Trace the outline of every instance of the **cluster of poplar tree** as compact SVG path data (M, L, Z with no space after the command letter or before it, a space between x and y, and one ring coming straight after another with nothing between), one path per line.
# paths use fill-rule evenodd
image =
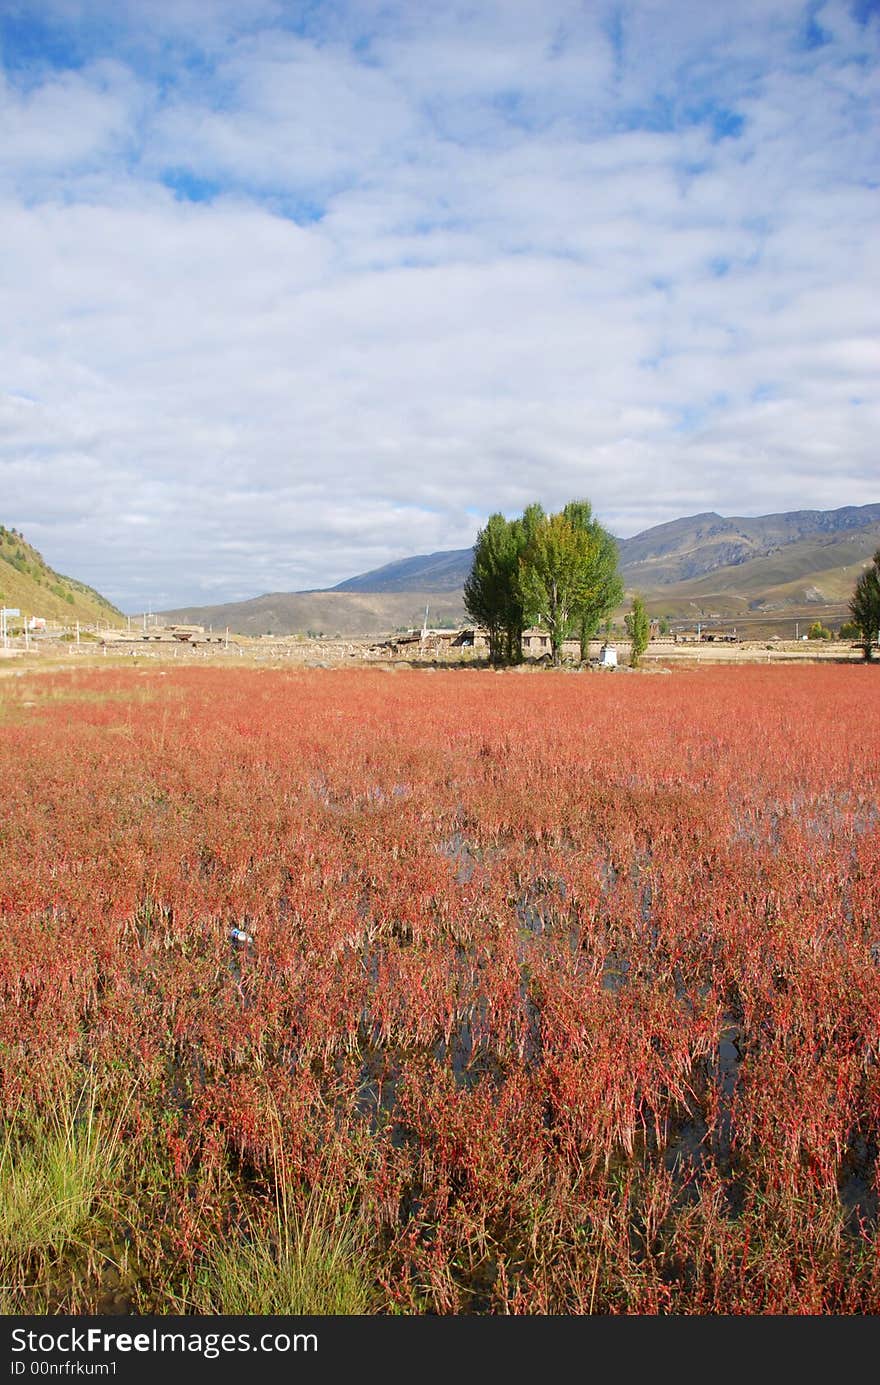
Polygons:
M861 575L857 581L849 606L854 625L860 633L865 660L872 661L874 649L880 646L880 548L875 552L872 562Z
M527 507L520 518L509 520L499 513L491 515L477 537L472 568L464 589L465 606L471 618L487 630L492 661L521 662L523 630L537 624L548 632L554 664L560 663L563 640L576 634L580 641L582 660L587 658L589 641L623 597L623 587L617 571L618 552L615 540L593 516L589 501L572 501L556 514L547 514L537 502Z

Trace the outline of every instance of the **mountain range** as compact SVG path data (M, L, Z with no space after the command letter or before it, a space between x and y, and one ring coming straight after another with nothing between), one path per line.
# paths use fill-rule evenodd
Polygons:
M803 510L756 517L726 517L710 511L658 525L632 537L618 540L620 568L628 599L639 591L652 613L681 622L716 621L737 625L744 633L764 634L806 620L841 621L858 575L880 545L880 503L825 511ZM168 620L196 622L245 634L319 633L358 636L383 633L423 623L426 605L431 626L466 620L461 589L472 564L472 548L406 557L348 579L325 591L271 594L222 605L181 608L161 613Z

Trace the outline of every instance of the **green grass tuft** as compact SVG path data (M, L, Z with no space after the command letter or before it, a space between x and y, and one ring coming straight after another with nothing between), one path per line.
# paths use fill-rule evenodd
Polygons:
M251 1225L242 1239L225 1241L207 1254L192 1297L199 1311L229 1315L365 1315L376 1308L376 1295L366 1237L352 1209L334 1207L328 1195L313 1193L300 1213L291 1213L285 1200L277 1228L260 1230Z
M0 1280L7 1295L28 1271L40 1273L47 1263L80 1239L96 1209L115 1192L122 1166L122 1148L118 1125L112 1125L96 1110L94 1093L67 1105L47 1118L40 1118L27 1125L19 1116L8 1125L0 1147Z

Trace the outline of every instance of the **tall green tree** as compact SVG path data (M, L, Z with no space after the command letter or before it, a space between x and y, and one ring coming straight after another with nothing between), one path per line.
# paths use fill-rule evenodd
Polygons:
M853 595L849 603L849 609L855 623L859 628L863 650L866 661L872 661L874 648L880 644L880 548L875 553L871 565L861 575L857 581Z
M575 615L575 623L580 643L580 659L585 662L589 656L589 644L602 623L623 599L623 585L617 571L619 555L616 540L593 516L590 502L585 500L570 501L561 512L573 527L591 535L595 542L595 551L591 564L591 580L589 592Z
M526 619L542 625L549 632L553 663L559 666L563 640L569 635L580 613L595 594L598 545L595 534L575 524L562 512L543 518L535 527L520 561L519 582Z
M523 629L527 623L541 623L550 634L554 663L559 664L563 640L576 628L581 639L582 657L586 657L588 642L601 622L622 598L622 587L617 574L617 548L614 540L593 517L589 501L573 501L561 513L548 517L539 503L528 505L519 519L509 520L499 512L491 515L477 537L471 571L464 587L464 604L471 618L487 630L492 661L521 662Z
M527 507L520 519L509 520L501 513L491 514L484 529L479 531L475 545L473 564L464 588L464 603L469 616L488 630L491 661L518 663L523 659L522 636L526 621L520 579L520 560L535 530L545 517L542 507L536 503Z
M464 587L464 603L469 616L488 631L491 660L496 663L508 656L511 646L511 628L515 623L515 608L518 598L518 566L522 543L517 521L508 521L502 513L495 513L490 516L484 529L479 531L475 545L472 568Z
M510 583L515 579L518 554L513 547L509 523L500 512L490 515L485 527L477 533L471 570L464 586L464 605L471 618L488 631L490 656L493 662L501 661L504 651L505 612Z
M650 630L650 622L647 610L642 600L638 595L633 598L631 611L624 616L626 629L631 641L631 649L630 662L632 667L637 667L640 659L648 645Z

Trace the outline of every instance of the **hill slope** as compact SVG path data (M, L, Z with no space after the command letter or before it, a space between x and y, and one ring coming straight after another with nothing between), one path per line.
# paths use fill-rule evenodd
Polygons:
M333 592L410 592L414 590L429 592L449 592L461 589L470 571L474 549L469 549L448 551L394 561L370 572L348 579L332 588Z
M827 511L796 511L757 517L723 517L711 511L659 525L619 543L622 580L628 593L641 592L653 613L696 619L711 610L727 616L775 613L841 619L859 572L880 545L880 503ZM285 634L312 630L353 636L382 634L421 623L428 602L430 625L465 620L461 589L471 567L472 548L405 558L349 579L324 592L280 593L223 605L187 608L163 613L167 619L199 623L247 634Z
M718 617L732 622L743 634L754 628L767 633L800 620L802 629L817 619L826 624L837 625L848 617L848 605L856 580L880 544L880 523L818 543L810 539L792 543L773 554L722 568L690 581L658 586L646 596L652 613L690 622Z
M231 632L249 635L306 633L311 631L331 637L337 634L356 637L377 636L422 625L426 603L429 607L429 624L457 625L466 619L460 591L444 594L416 592L366 593L334 590L299 593L276 593L224 605L183 608L162 612L162 618L170 622L195 623L221 631L228 626Z
M748 518L725 518L712 512L661 524L619 543L622 574L627 587L654 591L659 587L700 578L720 569L733 570L760 559L770 559L767 578L759 576L757 582L772 581L775 558L797 547L799 571L789 576L807 575L814 555L820 568L829 566L820 550L828 543L862 534L868 542L868 531L880 524L880 503L827 511L799 511ZM750 581L757 570L751 570Z
M851 536L880 522L880 503L827 511L806 510L755 517L723 517L711 511L659 525L618 543L622 576L627 588L653 592L659 587L699 578L719 569L734 568L760 557L769 557L791 545L813 542L819 546L837 537ZM331 590L380 593L396 591L450 592L461 589L471 567L473 549L463 549L405 558L346 580ZM802 548L800 562L804 561L809 548Z
M0 604L21 610L23 617L35 615L54 623L70 624L79 621L84 624L94 624L99 621L122 625L125 618L121 612L95 590L78 580L61 575L48 566L42 556L15 530L0 526Z

